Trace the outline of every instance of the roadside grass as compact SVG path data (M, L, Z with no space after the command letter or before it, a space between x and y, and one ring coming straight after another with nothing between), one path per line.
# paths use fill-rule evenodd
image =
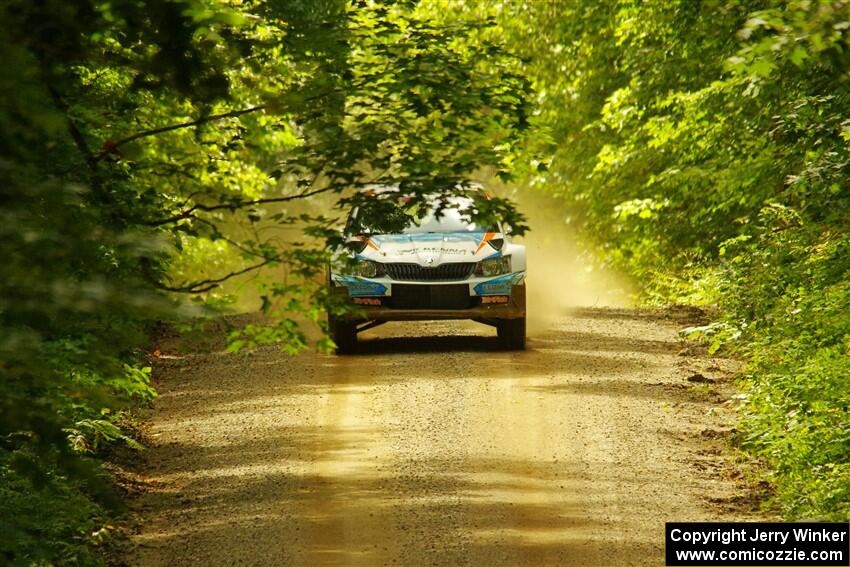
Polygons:
M775 274L783 266L735 267L727 276L725 293L718 300L724 309L712 324L703 328L716 331L691 333L693 339L708 347L710 352L727 352L747 362L739 376L740 424L732 442L752 463L753 482L765 486L766 506L775 506L788 520L807 519L842 521L850 520L850 389L846 386L850 373L850 316L845 309L850 303L850 283L844 280L844 271L834 269L846 260L831 256L820 260L831 263L832 278L826 278L816 269L810 271L808 277L788 277L783 286L777 287L772 277L769 283L765 274ZM807 255L805 260L810 266L818 261Z

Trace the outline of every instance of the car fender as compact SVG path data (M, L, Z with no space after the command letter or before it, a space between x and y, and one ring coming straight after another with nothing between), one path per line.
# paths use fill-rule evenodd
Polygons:
M511 242L506 242L502 254L511 256L511 270L514 272L526 271L526 245L518 244Z

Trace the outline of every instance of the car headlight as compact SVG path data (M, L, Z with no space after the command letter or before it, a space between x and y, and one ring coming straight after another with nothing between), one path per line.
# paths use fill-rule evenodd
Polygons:
M367 278L373 278L382 276L384 273L384 269L383 264L376 262L367 260L363 260L357 262L354 268L354 275Z
M488 277L502 275L510 272L511 270L510 256L502 256L500 257L484 260L478 263L475 270L475 275L483 277Z

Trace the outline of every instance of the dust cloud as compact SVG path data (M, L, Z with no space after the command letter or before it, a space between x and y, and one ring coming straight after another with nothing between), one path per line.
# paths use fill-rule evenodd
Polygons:
M519 211L527 217L530 230L525 236L516 238L516 242L525 244L527 248L527 271L528 332L533 335L550 330L566 311L578 307L625 307L631 304L631 290L627 280L603 268L588 250L583 250L570 216L562 200L530 188L514 188L500 193L514 200Z
M631 287L625 279L605 269L579 241L577 227L570 222L571 218L563 200L533 188L501 185L492 178L483 184L495 193L513 200L520 211L527 217L530 230L525 236L515 238L516 242L527 245L528 268L527 291L528 313L528 333L534 335L551 330L559 319L573 307L624 307L630 305ZM291 278L283 266L236 278L224 286L223 290L238 298L233 308L233 312L254 312L260 304L260 283L285 282ZM304 234L302 225L281 225L271 222L263 222L248 229L256 232L255 237L268 239L285 248L290 242L299 241L316 247L322 244ZM334 209L336 195L323 195L318 198L302 202L298 201L270 210L268 214L279 213L294 216L301 214L342 214ZM238 239L252 236L245 228L231 224L227 227L231 236Z

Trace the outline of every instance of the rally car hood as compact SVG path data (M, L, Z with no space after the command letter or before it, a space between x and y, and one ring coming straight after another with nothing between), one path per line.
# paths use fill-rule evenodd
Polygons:
M489 232L445 232L437 233L374 235L368 238L366 248L360 253L361 257L381 262L397 262L414 263L426 267L455 262L476 262L493 255L498 252L487 243L492 240L502 238L501 233Z

